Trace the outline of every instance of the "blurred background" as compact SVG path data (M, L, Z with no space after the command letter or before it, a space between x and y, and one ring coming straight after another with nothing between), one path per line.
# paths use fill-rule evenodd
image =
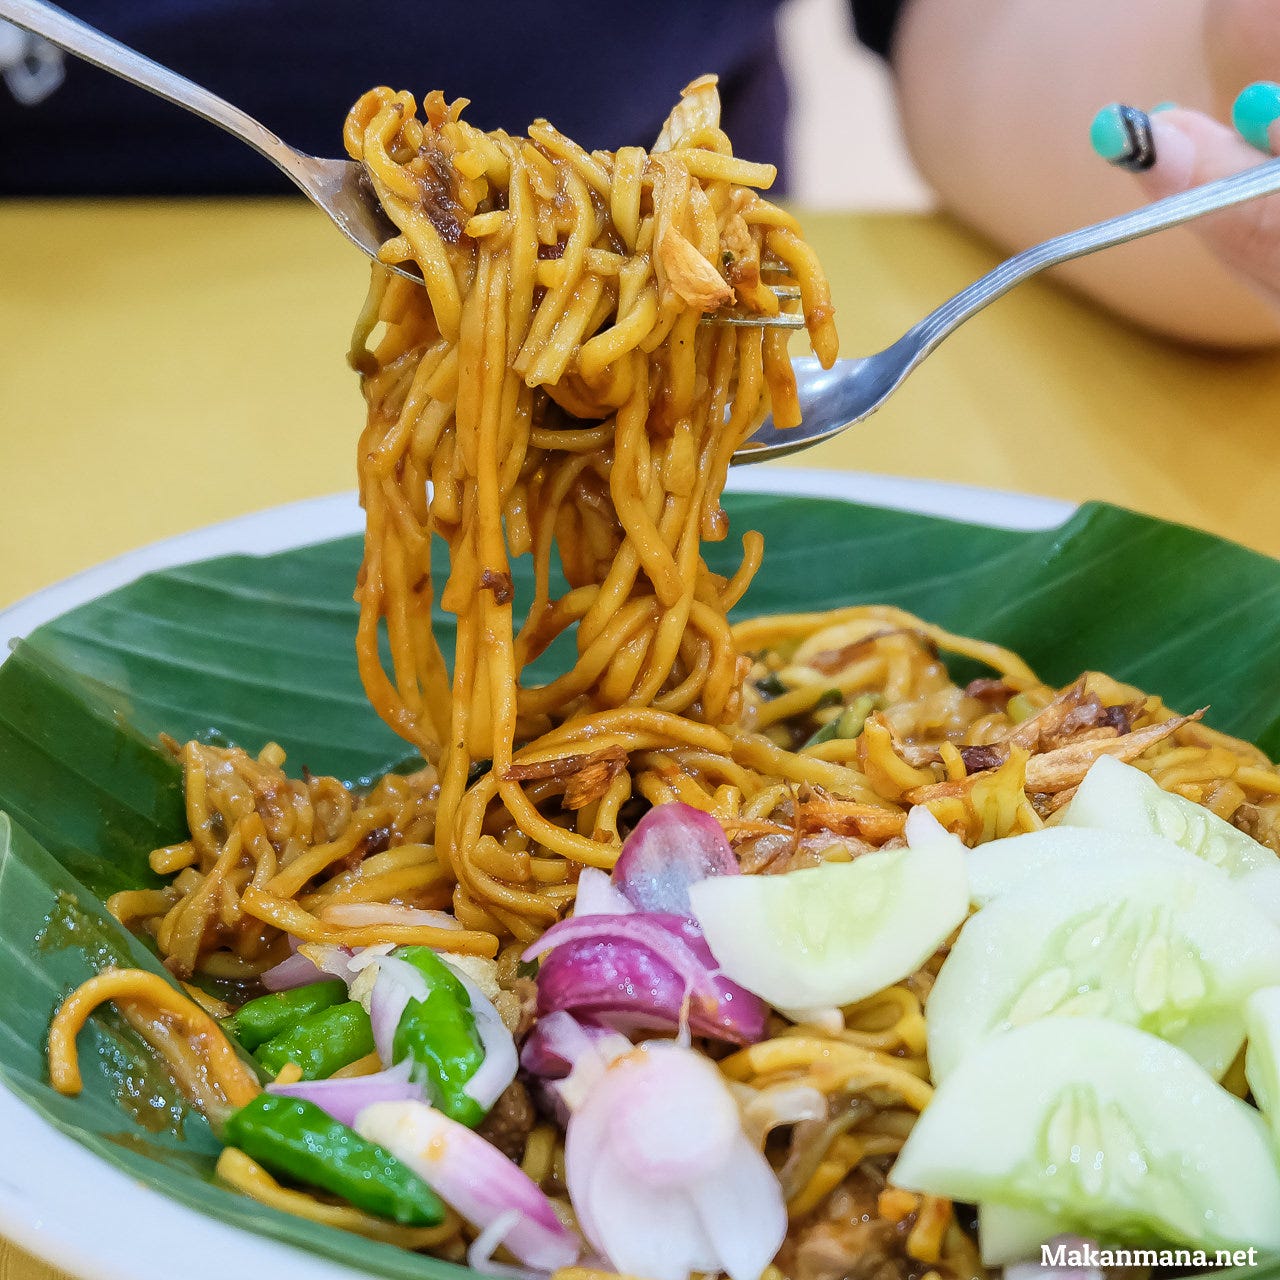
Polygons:
M855 41L846 0L791 0L783 9L779 24L780 47L792 95L790 131L791 181L795 201L813 209L924 210L933 207L933 195L913 167L899 129L888 69L883 61ZM832 165L833 155L844 163Z
M0 199L0 477L17 477L0 506L0 606L100 560L163 537L284 502L348 489L363 405L343 353L368 280L368 264L300 198L148 198ZM1023 286L949 340L868 425L789 461L793 465L1033 493L1076 502L1095 497L1194 524L1280 554L1280 452L1275 449L1275 406L1280 395L1280 355L1195 351L1143 333L1043 278ZM905 151L886 66L853 38L848 0L787 0L780 19L780 50L790 84L790 199L831 278L844 355L876 351L1000 260L1000 250L939 212ZM153 126L117 141L106 167L142 146L165 158L169 127L193 129L186 157L197 170L217 153L242 158L236 142L157 103ZM99 163L111 142L80 104L69 64L62 108L73 144ZM20 110L0 87L0 188L21 186L3 109ZM273 44L254 59L237 43L231 62L244 73L281 54ZM67 0L84 17L127 0ZM327 116L315 147L338 151ZM734 0L734 19L768 0ZM146 14L162 0L138 0L130 15ZM119 86L120 103L140 102L137 90ZM1090 155L1099 182L1116 177ZM293 48L309 76L317 66ZM586 9L599 0L562 0Z
M775 25L771 0L749 0L737 16L726 18L718 0L699 0L682 30L648 38L631 93L618 94L615 78L631 51L616 39L603 56L607 82L521 68L516 87L504 97L489 62L473 53L443 77L437 54L425 57L427 84L408 74L422 60L410 53L385 60L373 29L348 64L342 61L346 18L340 4L317 14L313 30L299 29L299 0L277 0L257 11L243 0L187 0L191 7L151 0L132 9L124 0L70 0L74 14L207 84L305 150L324 155L340 150L334 126L354 95L381 76L421 94L437 80L449 95L464 93L474 99L467 118L486 128L499 124L517 131L539 111L589 147L647 142L680 83L716 64L725 79L727 124L741 154L753 159L781 161L782 131L761 123L782 113L781 86L773 80L780 60L789 88L787 171L793 198L811 208L922 209L931 199L902 146L887 64L857 41L849 0L786 0L777 13L777 49L764 32ZM286 184L229 138L68 58L53 46L0 21L0 194L68 195L178 192L205 194L289 190ZM470 48L470 20L459 18L439 36ZM289 82L277 62L284 51L295 61L297 95L270 87ZM583 21L591 0L562 0L565 21ZM95 109L103 126L91 139L83 131L86 107ZM577 98L591 104L587 118L575 108Z

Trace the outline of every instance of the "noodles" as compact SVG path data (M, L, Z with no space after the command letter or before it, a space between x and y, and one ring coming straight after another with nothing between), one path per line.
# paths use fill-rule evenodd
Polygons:
M107 969L81 986L59 1008L48 1033L51 1082L62 1093L77 1094L82 1086L75 1045L76 1037L95 1008L110 1000L125 1007L141 1005L157 1011L150 1022L157 1035L165 1036L175 1028L182 1032L185 1040L197 1047L201 1070L184 1080L188 1092L197 1092L207 1097L206 1082L218 1091L224 1104L234 1108L243 1105L259 1092L258 1082L240 1061L232 1045L211 1016L156 975L140 971Z
M1008 649L951 633L895 607L865 605L728 623L762 559L761 537L747 531L739 570L726 579L707 569L700 544L728 535L720 498L731 456L771 410L780 427L799 420L784 330L703 323L716 310L764 318L790 307L769 285L794 283L814 350L826 365L836 356L831 303L820 268L790 215L760 197L773 171L735 158L720 125L713 77L687 88L652 151L586 152L541 120L522 138L472 129L458 103L375 89L353 107L344 135L399 232L384 246L351 348L369 408L357 458L367 529L358 583L357 663L372 706L423 758L422 768L357 791L330 777L288 777L283 753L166 742L182 766L189 839L153 851L150 864L168 886L117 893L107 905L124 924L150 933L169 971L252 985L304 943L338 948L417 943L481 965L502 1021L520 1038L534 1017L519 956L572 906L583 868L612 868L624 836L647 806L679 801L716 817L746 874L777 874L901 845L907 811L922 805L971 845L1052 824L1097 755L1114 754L1280 851L1280 771L1258 751L1097 672L1053 689ZM885 1175L930 1096L923 1005L946 947L914 974L817 1024L796 1026L775 1014L766 1038L723 1057L718 1067L743 1097L826 1109L824 1115L759 1124L758 1136L786 1192L792 1226L771 1280L836 1280L850 1273L978 1275L973 1241L949 1202L889 1188ZM206 1110L240 1104L258 1088L210 1016L153 975L105 972L64 1003L49 1034L51 1078L65 1092L80 1086L74 1040L94 1006L114 998ZM451 1215L440 1228L404 1229L282 1185L244 1153L228 1147L217 1167L223 1180L270 1206L459 1261L476 1233ZM533 1115L527 1099L505 1137L525 1172L570 1220L561 1128ZM450 553L439 603L458 620L451 672L431 628L435 537ZM573 652L560 676L538 685L530 665L563 635ZM370 1077L388 1065L365 1047L334 1079ZM516 601L511 564L531 557L533 598ZM958 684L943 654L989 672ZM417 266L421 283L390 271L399 262Z
M692 84L652 153L588 154L542 121L523 139L480 133L461 121L462 104L429 94L422 122L409 96L376 89L357 104L346 125L347 151L363 162L400 235L383 247L384 260L416 262L426 288L378 271L352 347L370 408L359 464L369 528L359 586L361 671L371 700L385 720L441 767L436 846L458 879L455 908L468 925L527 935L556 916L560 895L495 877L481 869L497 805L523 849L535 844L578 865L608 865L617 830L547 819L519 776L516 746L558 726L557 759L584 755L581 743L605 729L592 714L613 709L614 744L622 752L685 746L691 725L732 725L740 712L742 670L725 617L759 562L759 538L745 539L743 569L727 583L708 572L699 543L727 532L718 500L731 454L772 407L780 418L795 398L783 331L699 324L702 315L735 300L745 310L776 314L781 304L762 282L774 261L797 275L815 348L828 364L836 352L827 287L789 218L741 184L771 182L771 169L734 160L721 129L714 80ZM441 604L459 618L452 687L430 628L432 531L448 542L451 565ZM524 670L559 634L575 626L577 657L570 670L541 688L521 681ZM510 559L524 553L533 555L537 588L520 629L514 625ZM617 768L595 788L578 788L572 810L590 820ZM468 771L479 760L492 760L487 780L467 789ZM392 669L384 671L376 644L385 622ZM552 598L553 553L570 589Z
M410 1249L439 1249L459 1237L459 1223L451 1214L440 1227L424 1228L401 1227L344 1205L327 1203L305 1193L282 1186L264 1169L244 1153L233 1147L226 1147L220 1154L216 1168L217 1175L224 1182L265 1205L316 1222L344 1229L374 1240Z

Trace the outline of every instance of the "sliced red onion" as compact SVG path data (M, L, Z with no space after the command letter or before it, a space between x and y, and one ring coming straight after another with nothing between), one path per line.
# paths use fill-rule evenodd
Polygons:
M602 1026L581 1022L568 1012L556 1011L539 1018L525 1040L521 1050L520 1062L526 1071L549 1081L566 1078L584 1056L594 1054L605 1048L627 1052L633 1046L620 1033Z
M796 1124L805 1121L825 1121L829 1113L826 1096L812 1086L789 1081L781 1081L759 1089L744 1085L732 1085L731 1090L737 1099L741 1111L744 1130L757 1148L762 1148L769 1134L774 1128Z
M459 931L463 926L455 917L443 911L418 909L400 905L374 902L353 903L337 903L321 909L319 916L324 922L342 927L367 927L383 925L415 925Z
M652 1042L619 1059L598 1081L569 1121L566 1143L566 1177L578 1221L591 1244L605 1256L615 1271L657 1280L686 1280L690 1273L727 1271L732 1280L756 1280L781 1246L787 1226L783 1191L766 1160L743 1133L732 1096L714 1065L695 1052L672 1042Z
M544 1280L546 1273L496 1262L492 1255L520 1219L519 1210L511 1209L502 1214L480 1232L468 1248L466 1254L467 1266L474 1271L506 1280Z
M667 965L683 983L690 994L713 995L710 979L716 965L696 924L679 916L646 912L639 912L626 916L577 916L553 925L525 950L521 958L526 961L575 943L632 943L648 950ZM698 950L693 949L696 942L702 944Z
M714 1276L721 1271L711 1245L698 1222L687 1189L646 1188L638 1193L624 1166L604 1154L593 1164L591 1179L584 1192L572 1197L578 1224L586 1238L603 1256L602 1272L621 1272L621 1267L597 1242L610 1239L618 1256L645 1260L627 1273L651 1280L686 1280L694 1274ZM630 1225L620 1223L621 1205L661 1228L650 1227L645 1240L638 1216Z
M625 841L612 875L613 883L633 905L645 911L677 914L692 918L688 886L710 876L740 874L740 869L720 822L711 815L686 804L675 802L656 806L643 817Z
M484 1054L483 1062L464 1086L463 1091L487 1111L514 1079L519 1065L514 1039L495 1006L466 973L452 964L448 967L466 989Z
M347 969L350 974L359 974L382 958L391 954L395 949L394 944L386 943L372 945L356 949L352 953L347 965Z
M584 867L579 876L574 906L574 916L629 914L636 909L625 895L612 882L608 874L598 868Z
M359 969L381 950L370 947L355 949L339 945L323 943L305 943L300 946L298 954L311 961L324 976L340 978L350 986Z
M521 1048L521 1065L531 1075L541 1097L562 1127L599 1078L617 1058L631 1051L632 1045L625 1035L606 1027L580 1022L567 1012L559 1011L540 1017Z
M697 924L678 915L639 912L626 916L575 917L555 925L524 953L526 959L550 949L538 968L538 1006L542 1014L562 1010L622 1029L679 1027L685 1018L693 1032L739 1043L751 1043L763 1037L768 1009L760 999L720 974Z
M318 967L306 956L296 951L283 961L262 973L260 981L267 990L273 992L290 990L325 980L329 975Z
M599 1106L608 1114L608 1139L613 1153L626 1167L631 1177L647 1187L666 1187L711 1177L724 1165L742 1131L737 1104L714 1066L699 1053L670 1042L656 1041L637 1050L614 1065L613 1073L588 1095L586 1106L606 1087L610 1096L601 1098Z
M421 972L407 962L392 955L378 958L376 976L369 998L369 1011L375 1045L383 1063L394 1063L394 1038L402 1015L410 999L425 1000L428 994L427 983Z
M718 1267L735 1280L749 1280L760 1275L781 1246L787 1230L785 1206L778 1180L771 1167L744 1135L738 1134L727 1162L728 1175L703 1178L691 1191L694 1212L718 1262Z
M440 956L467 992L484 1054L482 1064L464 1087L464 1092L485 1109L490 1108L515 1077L518 1061L514 1040L496 1008L470 976ZM367 999L375 1045L384 1063L394 1062L394 1042L399 1023L410 1000L425 1000L430 992L427 980L417 968L393 953L376 958L377 970Z
M548 1198L522 1170L482 1137L425 1104L412 1102L379 1102L360 1113L355 1128L364 1137L383 1146L418 1173L463 1219L482 1231L515 1210L519 1217L503 1236L504 1246L523 1264L549 1271L573 1264L581 1252L579 1243L561 1222Z
M378 1102L425 1101L425 1092L422 1086L414 1083L409 1079L411 1064L407 1060L378 1073L361 1076L298 1082L291 1084L270 1083L265 1087L268 1092L302 1099L318 1105L336 1120L345 1125L354 1126L356 1118L365 1108Z

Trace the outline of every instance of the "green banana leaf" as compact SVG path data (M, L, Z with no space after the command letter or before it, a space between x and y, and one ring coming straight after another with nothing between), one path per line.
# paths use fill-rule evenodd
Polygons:
M100 900L121 887L154 883L145 858L150 849L185 836L179 770L157 744L157 734L233 741L255 751L271 739L283 744L292 765L358 782L404 764L408 753L365 704L352 658L357 611L350 597L360 546L350 538L265 557L232 556L149 575L38 628L0 667L0 992L0 1081L60 1129L145 1184L220 1219L381 1276L444 1277L461 1269L267 1210L213 1181L217 1144L204 1121L164 1091L135 1035L109 1012L95 1018L81 1040L85 1092L65 1099L48 1087L43 1048L50 1017L62 993L109 962L159 967L150 952L111 921ZM766 562L738 614L808 610L872 601L902 605L940 624L1014 647L1048 680L1060 684L1093 667L1158 693L1179 710L1209 705L1208 722L1280 752L1280 563L1193 530L1106 506L1086 505L1058 530L1014 532L827 500L732 494L725 500L735 532L756 527L766 535ZM141 1082L166 1096L171 1127L156 1130L130 1102ZM713 569L733 571L737 546L725 542L708 552ZM549 650L535 674L547 678L565 663L564 647ZM452 647L452 619L436 615L443 648ZM531 590L526 565L518 565L517 599Z

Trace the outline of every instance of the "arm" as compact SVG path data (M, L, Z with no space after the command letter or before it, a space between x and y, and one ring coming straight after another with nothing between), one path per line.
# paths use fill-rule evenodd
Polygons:
M1252 79L1280 76L1280 6L1261 0L909 0L893 49L903 120L911 151L946 208L1011 250L1260 161L1261 156L1205 115L1226 119L1235 94ZM1059 268L1058 276L1118 313L1161 332L1211 345L1254 346L1280 343L1280 268L1280 196L1191 228L1178 229ZM1185 108L1155 118L1156 167L1139 179L1106 165L1089 149L1089 125L1100 107L1116 100L1147 109L1169 99ZM1270 253L1259 252L1258 233L1268 238Z

